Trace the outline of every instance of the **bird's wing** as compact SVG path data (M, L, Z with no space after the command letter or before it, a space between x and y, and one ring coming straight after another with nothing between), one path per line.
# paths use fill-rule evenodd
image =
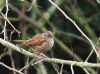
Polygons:
M44 43L43 42L41 46L39 46L31 47L34 49L32 50L40 53L43 53L47 51L48 44L49 43L45 42Z
M38 46L39 46L43 43L46 42L46 39L44 38L40 35L34 37L30 40L28 40L30 41L26 43L31 47Z

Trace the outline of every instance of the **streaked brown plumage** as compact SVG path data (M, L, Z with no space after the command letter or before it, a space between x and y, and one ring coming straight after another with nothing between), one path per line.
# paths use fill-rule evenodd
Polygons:
M51 49L54 44L54 42L53 33L50 31L48 31L39 35L34 36L32 39L28 40L13 40L16 42L21 42L32 48L34 52L35 51L41 53L43 53Z

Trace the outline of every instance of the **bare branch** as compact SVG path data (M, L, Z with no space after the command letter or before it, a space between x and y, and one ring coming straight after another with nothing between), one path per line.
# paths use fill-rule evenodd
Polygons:
M97 56L98 58L99 56L99 54L98 54L94 45L90 38L87 36L85 34L78 26L75 21L70 18L60 7L50 0L48 0L51 4L55 6L65 17L66 19L70 20L80 33L88 40L91 45Z
M5 67L10 70L14 71L20 74L24 74L23 73L15 69L8 66L1 62L0 61L0 65L4 66Z
M72 63L76 63L74 65L82 67L99 67L100 69L100 63L93 63L83 62L79 62L66 60L59 59L46 57L47 58L45 58L34 53L31 53L23 49L18 47L11 43L6 41L1 38L0 39L0 43L3 45L9 47L7 48L11 48L11 49L23 54L30 57L34 58L34 57L38 59L44 59L42 61L48 62L52 63L50 62L62 64L71 65Z
M100 1L98 0L97 1L100 5Z

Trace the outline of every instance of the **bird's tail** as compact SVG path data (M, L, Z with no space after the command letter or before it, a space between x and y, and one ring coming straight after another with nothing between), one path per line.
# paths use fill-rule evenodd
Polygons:
M29 41L27 40L12 40L15 42L20 42L25 43Z

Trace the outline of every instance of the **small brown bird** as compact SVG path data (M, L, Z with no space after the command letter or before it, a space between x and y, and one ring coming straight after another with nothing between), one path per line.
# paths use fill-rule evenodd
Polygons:
M32 39L28 40L13 40L16 42L21 42L32 48L34 52L44 53L51 49L53 47L54 43L54 37L52 32L50 31L48 31L39 35L34 36Z

